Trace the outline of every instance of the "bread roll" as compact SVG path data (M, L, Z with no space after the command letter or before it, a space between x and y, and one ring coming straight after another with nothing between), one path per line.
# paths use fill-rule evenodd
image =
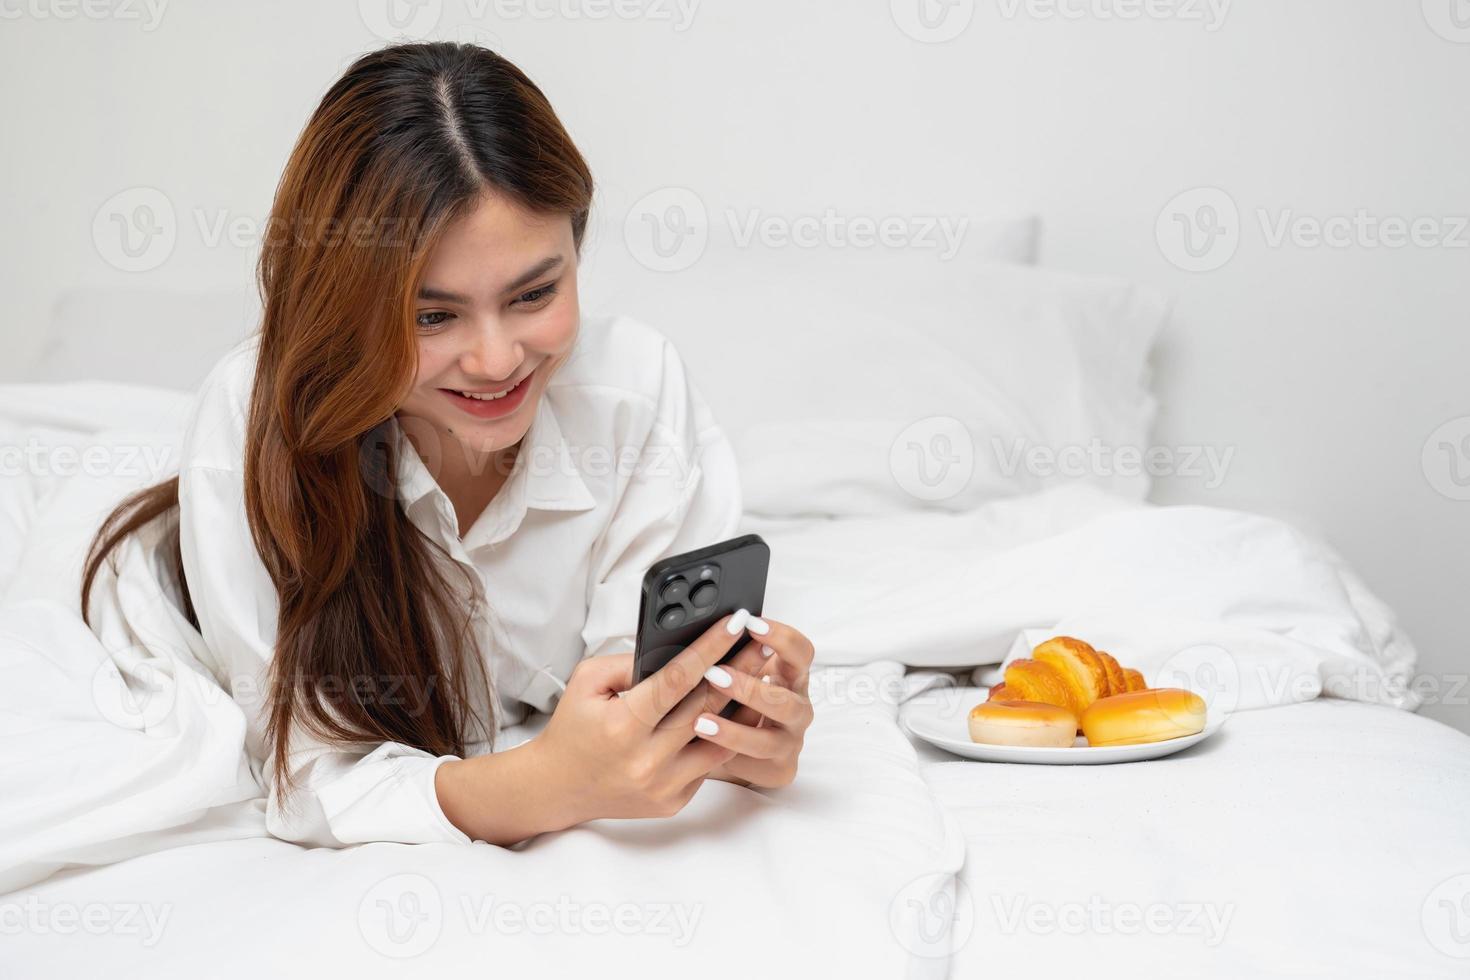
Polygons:
M1024 701L987 701L973 707L968 716L969 731L972 741L985 744L1064 748L1074 746L1077 728L1077 718L1071 711L1052 704Z
M1148 686L1141 672L1132 668L1123 668L1126 684L1126 691L1129 692L1147 690Z
M1114 695L1094 702L1083 714L1081 720L1082 731L1089 745L1095 747L1152 743L1194 734L1202 730L1206 720L1206 705L1202 698L1190 691L1176 688L1160 688Z

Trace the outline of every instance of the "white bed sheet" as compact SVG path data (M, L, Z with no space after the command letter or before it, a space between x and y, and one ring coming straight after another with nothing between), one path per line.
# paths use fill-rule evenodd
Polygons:
M925 778L963 829L968 851L958 896L952 977L1039 976L1239 978L1288 975L1344 978L1465 977L1470 967L1470 736L1406 711L1334 698L1233 714L1217 736L1175 755L1149 762L1104 766L1034 766L969 762L915 740Z
M947 964L948 936L926 930L923 912L952 888L964 854L955 823L936 804L918 772L916 754L895 725L893 700L869 694L891 689L902 668L890 663L823 671L813 687L819 704L797 785L768 793L710 781L681 814L667 820L598 821L538 838L521 847L372 844L338 850L308 849L259 835L161 849L102 867L69 869L0 898L8 922L40 923L8 931L1 941L6 978L81 976L104 970L111 977L399 976L426 975L741 977L759 974L942 977ZM228 836L264 826L258 803L219 819L235 823ZM92 933L72 919L89 909L105 926ZM211 828L199 824L179 836L209 837ZM531 733L528 728L506 730L507 745Z

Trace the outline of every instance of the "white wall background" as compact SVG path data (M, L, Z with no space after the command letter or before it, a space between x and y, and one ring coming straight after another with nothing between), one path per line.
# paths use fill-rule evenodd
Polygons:
M694 189L713 211L729 207L793 216L832 207L847 215L994 215L1034 209L1045 221L1043 265L1115 274L1161 287L1177 298L1176 322L1157 358L1162 406L1157 442L1234 452L1221 486L1184 473L1159 482L1155 498L1248 508L1284 515L1328 537L1399 612L1421 650L1424 682L1442 698L1424 710L1470 731L1464 610L1470 597L1470 500L1470 443L1455 442L1470 433L1470 233L1452 219L1470 215L1470 3L1459 0L924 0L954 37L937 43L906 34L916 0L619 0L421 0L426 34L485 42L517 62L543 87L594 167L605 213L616 220L640 196L670 184ZM0 0L0 75L4 81L0 259L7 301L0 322L0 381L21 377L61 290L81 285L206 287L246 283L254 256L252 240L292 142L321 93L355 55L381 42L370 29L384 4L151 0ZM162 190L179 214L177 246L160 268L129 274L107 265L92 243L93 218L111 195L140 186ZM1156 223L1178 193L1206 186L1224 190L1241 218L1206 258L1219 269L1190 273L1173 264L1178 239L1156 237ZM1346 247L1272 240L1283 216L1299 227L1361 212L1374 220L1428 219L1420 234L1437 242L1386 248L1374 230L1353 232ZM238 236L212 237L223 218Z

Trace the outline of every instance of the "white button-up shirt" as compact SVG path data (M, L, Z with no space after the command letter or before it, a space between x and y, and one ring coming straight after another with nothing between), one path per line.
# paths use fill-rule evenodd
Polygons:
M583 322L574 352L550 380L506 483L461 540L454 508L394 419L388 429L398 448L395 493L410 522L469 570L480 590L473 624L498 700L498 728L521 722L529 708L550 712L575 664L584 657L633 650L643 573L655 560L733 536L740 522L741 500L734 454L671 344L654 329L625 317ZM342 747L319 742L299 728L292 733L290 765L299 786L284 808L276 798L265 725L269 715L268 664L274 648L278 610L277 594L251 538L244 506L243 453L258 339L248 339L225 356L201 385L184 442L179 485L181 546L185 576L216 676L246 712L247 745L256 777L269 789L268 826L283 839L327 846L370 841L424 842L469 840L442 813L434 787L435 769L447 759L398 743ZM407 685L396 694L408 698L425 696ZM489 748L478 741L469 754ZM515 802L486 800L486 807Z

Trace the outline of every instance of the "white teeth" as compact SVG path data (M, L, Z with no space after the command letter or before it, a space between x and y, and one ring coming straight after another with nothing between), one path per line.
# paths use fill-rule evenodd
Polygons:
M476 400L497 400L506 396L518 386L518 385L499 393L476 393L464 391L457 391L456 393L462 396Z

